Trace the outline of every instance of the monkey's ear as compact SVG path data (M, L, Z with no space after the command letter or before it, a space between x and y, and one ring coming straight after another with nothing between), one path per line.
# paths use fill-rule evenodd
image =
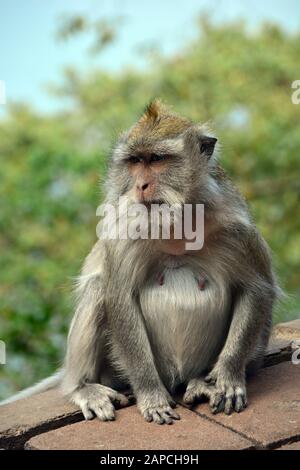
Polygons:
M215 145L218 139L217 138L203 135L199 137L199 142L200 152L204 154L209 158L213 155L215 147Z

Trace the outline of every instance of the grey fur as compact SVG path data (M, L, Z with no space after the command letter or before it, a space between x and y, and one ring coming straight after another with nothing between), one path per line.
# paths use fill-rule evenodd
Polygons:
M246 367L255 368L261 360L269 337L272 315L272 307L279 291L272 271L269 250L250 217L244 200L218 164L217 149L208 155L202 154L199 140L208 133L207 127L191 124L183 131L167 139L157 137L156 126L161 126L164 116L133 138L129 132L121 137L114 152L107 181L107 202L117 204L119 197L127 195L133 200L133 180L127 169L126 159L135 152L168 152L169 148L173 155L168 171L158 177L156 199L170 204L205 203L208 237L202 250L177 257L160 253L158 240L109 240L98 241L86 261L78 281L78 301L76 311L71 325L61 387L64 394L81 407L87 420L95 414L102 420L114 419L113 401L126 405L129 399L120 392L129 385L132 389L141 412L147 421L170 424L178 416L173 409L175 405L172 395L177 385L183 383L188 386L184 398L187 404L204 395L209 398L213 412L241 411L247 404L245 384ZM208 284L203 292L197 288L197 276L204 271ZM161 287L155 279L164 271L164 283Z

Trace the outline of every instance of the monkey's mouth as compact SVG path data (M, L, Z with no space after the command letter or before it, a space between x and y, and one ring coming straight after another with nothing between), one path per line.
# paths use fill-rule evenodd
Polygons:
M139 199L135 202L138 204L144 205L148 210L152 210L150 209L154 206L160 206L163 204L168 204L167 202L162 199Z
M154 200L146 200L139 202L144 205L149 209L151 209L151 206L154 205L161 205L166 203L162 200L156 199L158 200L152 199Z

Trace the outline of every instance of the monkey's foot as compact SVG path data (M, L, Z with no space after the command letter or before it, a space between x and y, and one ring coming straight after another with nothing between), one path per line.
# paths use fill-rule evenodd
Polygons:
M205 379L205 383L206 381L212 389L210 400L210 405L213 413L215 414L223 411L229 415L233 411L240 412L247 407L247 396L246 392L245 381L243 377L235 377L225 369L219 368L217 365Z
M186 404L191 404L195 402L197 400L199 400L204 397L209 398L211 397L212 389L212 387L205 382L204 379L198 378L189 381L184 395L183 400Z
M115 420L115 409L113 403L117 404L120 406L126 406L130 403L130 398L106 386L98 384L87 384L72 394L72 401L80 407L85 419L88 420L93 419L95 415L102 421Z
M225 412L225 414L231 414L232 411L241 412L247 405L246 390L244 384L241 382L236 382L231 380L221 379L214 381L209 376L204 379L192 379L189 383L183 398L184 402L188 404L192 404L195 401L204 397L208 398L211 409L213 414L216 414L220 412Z
M147 393L148 394L142 394L142 396L138 397L138 406L145 420L149 422L153 422L159 424L173 424L173 420L179 420L180 416L172 409L176 406L176 402L168 395L155 393L151 394Z

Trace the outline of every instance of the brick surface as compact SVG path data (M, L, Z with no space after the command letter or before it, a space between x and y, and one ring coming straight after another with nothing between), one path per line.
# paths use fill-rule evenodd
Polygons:
M56 390L52 390L6 405L0 407L0 445L7 443L12 447L23 441L26 435L33 435L36 430L52 429L69 421L82 419L78 408L66 402L64 398Z
M194 410L202 416L206 416L218 423L238 432L246 437L255 441L262 446L273 447L278 443L282 442L300 435L300 365L296 366L289 362L285 362L280 364L260 370L257 376L252 378L248 384L248 397L249 407L240 414L234 413L228 417L223 413L215 415L212 414L207 403L200 404L195 406Z
M297 442L291 443L290 443L278 448L278 449L275 450L300 450L300 441Z
M135 450L140 449L145 450L153 449L157 450L208 449L247 449L252 447L252 443L235 433L204 418L200 417L195 413L184 408L177 407L182 419L171 425L160 425L145 422L135 406L131 406L117 411L117 419L113 422L101 422L95 419L93 421L76 423L32 438L26 444L25 449L58 450L66 449L71 450L77 449L96 450Z
M293 321L282 323L280 323L274 326L273 331L273 335L276 337L280 338L295 339L299 339L300 341L300 319L298 319Z

